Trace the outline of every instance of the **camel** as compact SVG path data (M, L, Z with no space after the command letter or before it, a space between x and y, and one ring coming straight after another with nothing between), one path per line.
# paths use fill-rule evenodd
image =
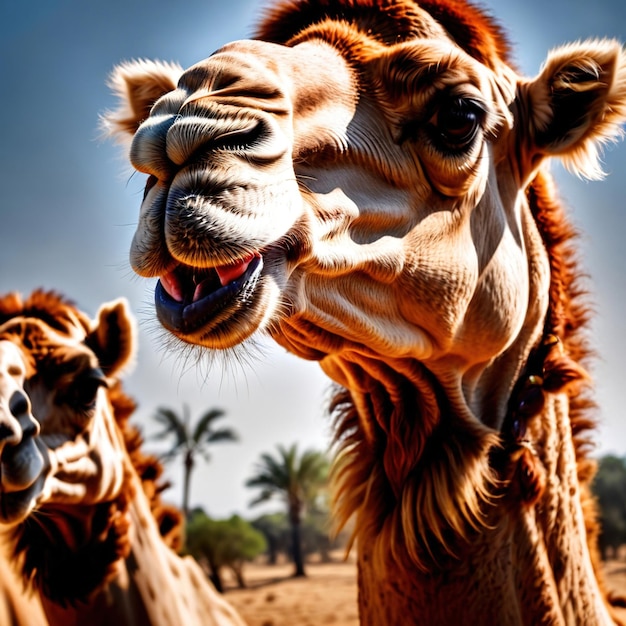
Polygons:
M575 254L575 235L548 169L551 159L559 159L575 174L595 180L603 175L599 159L602 146L619 138L626 115L626 54L618 41L593 39L552 49L536 77L521 76L513 66L507 35L491 16L466 0L279 0L262 19L254 39L232 42L187 69L159 61L123 62L109 79L119 105L102 115L106 133L128 146L130 163L148 177L130 252L130 265L139 276L156 278L155 315L175 339L213 351L244 348L260 332L302 359L316 360L337 387L332 406L338 450L333 475L337 525L355 516L360 623L369 626L479 624L483 625L612 624L617 618L600 579L596 541L598 526L590 485L595 466L589 452L594 421L585 326L589 313Z
M27 619L17 614L14 623L24 626L110 625L147 626L244 626L244 622L213 588L197 563L190 557L180 557L173 548L181 546L181 512L161 502L160 462L141 450L141 435L128 421L136 405L122 390L119 377L135 353L134 322L123 299L102 306L94 322L59 294L37 290L25 301L16 293L0 298L0 402L3 438L0 459L0 544L23 578L25 588L35 597ZM42 607L45 621L35 612Z

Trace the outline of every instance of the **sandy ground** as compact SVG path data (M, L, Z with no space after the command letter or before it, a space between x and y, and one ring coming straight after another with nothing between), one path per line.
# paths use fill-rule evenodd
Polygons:
M225 595L226 599L236 607L249 626L358 626L358 615L356 601L356 567L352 558L349 562L338 562L329 564L307 563L307 578L291 579L292 566L288 564L272 566L248 564L244 572L249 588L244 590L229 588ZM608 588L626 595L626 561L613 561L606 564L606 582ZM620 614L626 623L626 609ZM229 587L234 583L228 582Z
M310 563L306 564L307 578L292 578L293 566L289 564L271 566L251 564L246 566L244 573L249 589L229 589L224 596L239 612L249 626L319 626L327 624L333 626L358 626L358 611L356 601L356 565L351 558L348 562L339 561L327 564Z

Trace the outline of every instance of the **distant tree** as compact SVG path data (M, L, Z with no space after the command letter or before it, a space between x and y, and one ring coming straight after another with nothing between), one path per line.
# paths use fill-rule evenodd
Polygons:
M251 502L251 506L268 501L276 497L284 501L291 529L292 552L295 568L294 576L305 576L301 531L302 518L307 506L314 502L321 489L326 486L328 473L328 461L323 453L313 450L306 450L299 456L296 443L288 449L280 445L276 446L279 454L275 457L267 453L261 454L261 460L255 466L256 474L246 481L246 486L253 488L260 488L260 494Z
M277 512L275 513L265 514L251 521L251 524L264 535L267 543L267 547L268 563L273 565L277 563L279 553L290 554L291 549L290 540L289 522L285 512Z
M246 588L243 572L244 564L252 560L265 551L267 545L264 535L241 517L234 515L227 519L217 520L209 518L202 510L195 510L188 522L187 529L187 551L200 562L205 561L210 571L210 576L217 590L223 592L222 568L229 567L233 572L240 588Z
M301 522L302 551L305 556L319 554L323 562L331 561L330 550L341 549L347 545L350 532L342 532L337 536L331 539L330 532L331 522L328 507L316 505L317 506L308 506ZM291 533L286 512L278 512L263 515L255 519L251 520L251 524L263 533L267 542L267 552L268 564L277 564L279 553L292 557Z
M601 531L599 540L600 548L603 558L607 558L609 549L615 550L626 543L626 458L621 458L608 454L600 459L597 472L593 484L593 490L597 498L600 510Z
M304 517L302 526L303 544L303 550L306 555L313 554L319 554L323 562L330 562L330 551L332 547L332 543L330 535L330 514L325 491L321 497L316 499L312 506L309 506Z
M210 409L202 415L193 428L190 422L190 413L188 405L184 403L182 417L172 409L165 407L159 407L153 417L164 429L154 435L151 439L173 439L173 444L169 451L163 455L164 460L169 460L179 455L183 457L183 497L182 508L185 515L185 519L189 519L189 499L191 475L196 464L198 454L207 462L211 459L208 450L209 445L220 442L229 441L238 441L237 432L230 428L215 428L214 423L226 414L222 409Z

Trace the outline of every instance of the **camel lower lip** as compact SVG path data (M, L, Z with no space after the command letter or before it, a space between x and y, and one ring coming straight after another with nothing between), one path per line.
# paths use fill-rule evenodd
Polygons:
M3 494L24 491L32 486L38 479L44 470L44 460L32 436L24 436L21 443L17 446L6 447L3 451L0 461L1 472L0 479Z
M188 304L176 300L170 296L159 281L155 289L155 303L157 316L161 324L170 331L185 334L191 333L201 328L220 312L237 303L245 303L253 291L263 268L263 257L257 256L252 260L244 273L239 277L200 299Z
M42 473L33 484L20 491L15 491L3 493L0 499L0 521L4 524L13 524L22 521L28 516L35 506L37 500L40 496L43 489L43 481L44 477Z

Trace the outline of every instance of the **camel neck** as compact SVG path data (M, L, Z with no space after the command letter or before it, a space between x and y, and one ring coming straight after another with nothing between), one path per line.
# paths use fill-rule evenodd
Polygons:
M130 504L128 512L130 524L130 551L127 557L117 563L115 575L106 586L94 593L88 602L66 607L44 601L44 607L51 626L106 626L113 624L120 626L226 626L245 626L241 619L211 586L198 564L190 557L179 557L163 541L138 477L134 473L132 483L135 495Z
M547 393L539 418L528 423L528 444L536 470L542 472L543 487L530 497L520 495L517 472L524 457L514 454L503 464L494 464L494 451L502 449L498 433L474 427L453 413L427 372L414 372L412 393L398 384L393 391L361 380L361 392L343 392L344 405L337 398L340 449L337 475L336 500L340 518L345 519L355 512L359 570L359 607L363 626L438 624L442 626L463 623L512 626L531 624L562 625L579 623L612 624L598 585L593 556L588 548L583 509L590 501L587 485L579 480L576 447L572 437L567 393ZM393 414L401 410L403 431L393 431ZM430 436L421 442L414 441L426 428Z

